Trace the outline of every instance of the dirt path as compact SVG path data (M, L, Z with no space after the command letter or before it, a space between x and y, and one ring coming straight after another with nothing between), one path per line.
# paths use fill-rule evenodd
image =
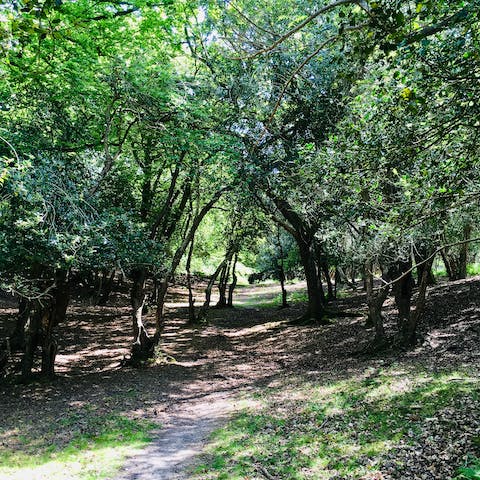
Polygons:
M4 449L25 452L24 437L35 439L35 451L47 451L53 444L60 452L79 434L96 435L102 426L90 419L116 417L157 422L160 426L151 445L127 459L115 480L159 479L178 480L190 478L189 469L197 460L211 432L223 424L239 407L238 399L250 394L281 385L300 376L306 381L328 381L354 377L393 364L422 364L431 371L467 364L478 364L480 325L480 278L436 286L430 290L425 320L421 326L421 342L417 348L409 352L390 351L381 356L359 357L358 353L371 339L371 331L365 330L363 318L340 318L333 326L291 326L284 321L297 317L302 311L301 304L283 310L255 307L275 293L273 286L239 289L239 308L211 311L209 324L196 327L186 325L185 295L181 288L172 295L169 306L167 327L161 342L166 358L175 360L137 369L120 367L121 361L130 348L130 314L127 294L118 295L117 300L107 307L93 307L77 302L70 307L68 322L61 327L58 374L54 382L0 387L0 424ZM340 300L333 306L342 310L356 312L366 311L360 295ZM396 319L391 298L385 308L387 331L394 332ZM14 311L9 307L0 310L4 318L10 318Z
M163 350L175 360L175 365L197 373L195 378L184 373L179 381L183 384L180 396L174 392L166 392L169 398L168 405L158 418L163 427L154 433L153 442L139 453L127 459L115 480L185 480L189 478L189 469L194 466L205 447L212 432L223 425L238 408L238 393L252 388L256 381L267 382L277 374L279 363L262 357L260 362L248 346L252 339L266 333L293 312L270 312L262 321L259 309L246 309L232 311L225 320L225 311L212 313L213 321L209 326L198 329L185 328L183 321L169 322L163 337ZM249 305L259 298L266 302L277 292L271 287L243 289L239 296L239 304ZM171 302L170 307L174 309L183 308L184 304Z
M220 392L210 395L201 401L194 402L169 414L161 430L157 432L152 443L143 450L140 454L128 459L116 478L118 480L181 480L189 478L185 470L194 464L196 457L200 454L212 431L222 425L236 407L229 392Z

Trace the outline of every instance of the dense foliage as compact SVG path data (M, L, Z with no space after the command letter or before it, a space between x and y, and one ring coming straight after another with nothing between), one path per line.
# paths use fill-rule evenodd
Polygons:
M163 308L168 289L181 265L186 267L190 287L192 263L197 271L208 262L211 277L201 320L205 315L213 282L220 283L220 305L231 305L240 261L255 266L254 251L258 270L282 282L300 270L307 283L308 303L302 322L328 323L327 303L336 293L336 284L364 281L372 325L376 328L372 348L387 345L381 310L387 295L392 291L399 311L399 342L406 347L414 345L435 255L440 256L451 279L464 278L476 235L478 189L480 62L478 1L340 1L313 3L300 0L256 2L149 2L27 0L1 6L0 121L0 281L2 290L15 293L20 306L17 325L7 348L24 351L23 376L29 377L38 345L42 348L42 373L53 374L56 345L54 329L65 317L70 292L86 284L106 302L117 274L130 278L134 342L132 363L151 356L163 330ZM149 302L156 305L155 335L146 328L141 317L147 301L146 285L155 285ZM415 282L420 289L412 311L412 295ZM190 319L198 321L191 297Z

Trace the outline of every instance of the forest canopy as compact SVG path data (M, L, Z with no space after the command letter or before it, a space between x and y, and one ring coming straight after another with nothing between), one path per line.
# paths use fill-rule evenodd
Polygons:
M354 285L361 279L366 290L373 350L391 343L385 332L381 306L392 292L399 315L397 343L406 349L414 345L435 260L442 262L450 279L464 278L476 252L479 185L480 1L345 0L310 2L300 0L236 1L103 1L21 0L0 5L0 288L19 301L15 329L2 348L2 363L14 351L22 351L21 373L26 379L33 372L37 348L41 350L41 373L53 375L58 325L65 321L71 295L85 288L99 303L106 302L119 276L129 281L132 324L132 364L148 359L161 342L165 299L177 273L186 272L189 285L192 269L209 276L205 303L197 310L190 294L190 321L205 320L214 283L219 283L220 306L231 306L240 268L282 281L299 275L307 281L307 303L299 323L330 323L328 302L335 296L337 284ZM145 306L155 309L155 326L144 323Z

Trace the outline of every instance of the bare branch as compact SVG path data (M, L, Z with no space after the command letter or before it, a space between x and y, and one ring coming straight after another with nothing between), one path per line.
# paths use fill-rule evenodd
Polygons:
M323 14L335 9L336 8L343 5L358 4L358 0L338 0L333 2L318 10L312 14L303 21L280 37L274 42L270 45L256 52L247 58L252 59L269 52L273 50L297 32L299 31L318 17Z
M377 289L381 288L385 286L389 286L394 284L402 279L412 272L416 268L421 265L425 264L431 260L439 253L448 248L461 245L472 242L476 242L480 241L480 237L475 237L477 238L473 238L459 241L444 245L438 248L430 255L425 259L417 263L410 268L404 272L398 277L393 280L387 282L382 277L381 280L383 283L382 287L378 287Z

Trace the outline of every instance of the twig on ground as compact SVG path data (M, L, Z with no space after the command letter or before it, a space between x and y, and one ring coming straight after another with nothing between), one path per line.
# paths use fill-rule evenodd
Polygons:
M268 480L277 480L277 477L274 476L269 473L264 466L257 462L254 466L255 466L256 470Z

